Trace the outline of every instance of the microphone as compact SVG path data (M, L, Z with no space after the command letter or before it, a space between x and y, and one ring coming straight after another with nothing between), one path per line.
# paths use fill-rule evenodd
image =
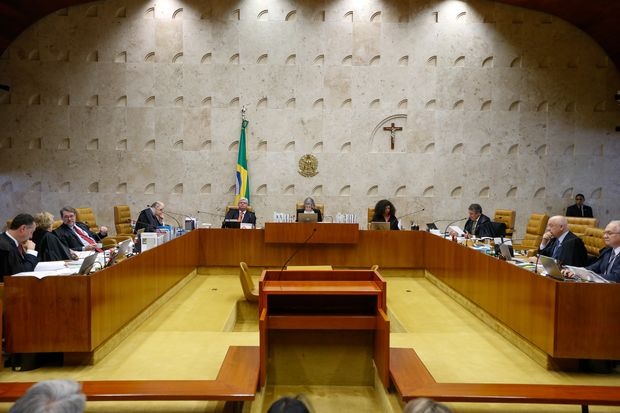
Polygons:
M182 228L181 227L180 223L177 218L170 214L173 214L168 212L162 211L164 215L165 215L173 219L176 223L178 228Z
M198 210L196 213L197 215L199 214L203 214L218 218L225 218L225 215L216 213L214 213L206 211L202 211Z
M292 259L302 248L306 246L309 241L314 235L316 233L317 229L316 227L313 227L312 231L310 234L304 241L293 253L290 257L286 260L281 268L279 275L280 279L283 271L287 265Z
M418 210L417 210L406 214L399 217L401 218L398 219L401 219L415 214L421 212L425 210L425 208L423 208Z
M448 232L448 228L452 225L456 223L461 221L466 220L469 218L467 217L459 219L458 219L451 222L447 225L443 233L444 233L444 235Z

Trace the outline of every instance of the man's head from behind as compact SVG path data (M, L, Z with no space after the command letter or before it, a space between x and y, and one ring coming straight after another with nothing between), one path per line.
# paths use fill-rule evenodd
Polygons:
M20 243L22 243L30 239L36 227L35 221L33 216L29 214L18 214L12 221L8 231L12 237Z
M69 380L48 380L34 384L11 408L8 413L80 413L84 411L86 401L86 397L81 391L81 387L79 383Z
M554 217L549 218L547 225L547 230L552 234L554 238L558 238L564 233L568 231L568 222L565 216L552 216Z
M609 223L605 228L603 237L606 245L612 248L616 248L620 246L620 220L614 220Z
M468 215L470 220L475 221L479 218L482 213L482 208L479 204L473 203L468 208Z
M575 204L579 206L581 206L583 205L585 201L585 196L582 194L580 193L575 196Z
M77 212L75 208L68 206L64 206L60 211L60 215L63 222L63 224L67 225L67 226L71 227L75 224L77 215Z

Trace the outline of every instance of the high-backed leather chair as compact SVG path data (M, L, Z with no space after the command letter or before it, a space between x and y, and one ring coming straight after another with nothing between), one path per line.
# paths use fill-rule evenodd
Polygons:
M114 218L116 231L117 235L129 236L133 237L133 230L131 224L131 211L129 205L115 205L114 208Z
M76 208L77 213L76 220L85 223L89 228L92 232L99 233L99 227L96 221L96 218L93 211L91 207L83 207L79 208ZM117 243L133 237L129 236L113 236L109 235L101 240L104 249L115 247Z
M587 228L593 228L597 226L598 222L596 218L572 217L566 217L568 221L568 227L571 232L580 237L586 234L585 233Z
M238 206L236 205L228 205L226 208L225 214L227 215L230 210L238 210ZM247 207L247 211L251 212L255 212L254 211L252 207L248 205Z
M244 295L247 301L252 302L257 302L259 297L258 292L249 273L248 265L244 262L240 262L240 281Z
M316 209L319 209L323 218L325 217L324 206L324 204L316 203L315 204ZM299 203L300 202L296 203L296 211L302 209L304 209L304 206L303 202Z
M374 206L373 208L368 208L367 217L367 221L369 225L371 223L374 216L375 210Z
M514 244L514 249L522 249L531 250L530 254L533 255L538 249L542 240L542 236L545 232L549 216L546 214L542 214L532 213L528 221L525 234L520 244Z
M514 228L516 220L516 210L500 209L496 209L493 221L496 222L501 222L506 224L506 232L505 236L511 238L514 232Z
M598 257L600 254L600 250L606 246L603 237L604 229L596 227L587 227L585 230L585 234L581 237L583 241L589 256L594 257Z

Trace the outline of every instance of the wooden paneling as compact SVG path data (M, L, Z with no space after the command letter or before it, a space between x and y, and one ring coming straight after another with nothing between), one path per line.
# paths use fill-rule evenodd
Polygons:
M212 229L199 230L201 238L200 266L238 266L240 261L244 261L251 267L272 267L281 268L288 259L296 252L295 256L287 263L291 265L331 265L335 267L369 267L374 264L380 264L382 268L423 268L423 257L421 253L423 246L423 234L416 231L359 231L358 244L344 245L335 244L323 245L268 244L264 242L264 230Z
M23 353L32 352L91 352L139 314L170 288L193 270L198 259L199 233L193 232L154 249L127 259L118 264L87 277L79 276L48 277L41 279L33 277L5 277L7 309L6 313L7 347L9 352Z
M313 244L354 244L358 242L359 228L358 224L332 223L265 223L265 243L301 244L304 243Z
M90 350L91 346L90 302L89 295L90 277L76 276L38 278L32 277L5 277L5 332L7 351L11 353L16 352L81 352Z

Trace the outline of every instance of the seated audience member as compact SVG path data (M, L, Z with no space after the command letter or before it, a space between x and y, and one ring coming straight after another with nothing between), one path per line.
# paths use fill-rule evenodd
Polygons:
M392 203L388 199L384 199L377 202L374 209L374 214L372 218L372 222L390 222L390 230L399 230L399 224L398 220L396 216L396 209Z
M427 398L417 398L407 403L403 409L403 413L450 413L452 412L448 407L444 405Z
M581 266L585 265L587 261L587 251L581 239L569 231L567 218L563 216L554 216L548 219L547 228L539 248L539 254L554 258L560 265Z
M144 229L144 232L156 232L157 227L164 225L164 203L159 201L155 201L151 206L141 211L137 219L134 230L136 234L139 230Z
M63 243L69 248L75 251L86 251L95 250L99 252L102 250L96 244L107 236L107 227L101 226L98 235L91 231L85 223L75 221L77 213L75 209L69 206L64 206L60 212L63 224L53 231Z
M321 211L317 208L314 201L311 197L307 197L304 201L304 208L302 209L297 209L297 215L301 213L317 213L317 222L322 222L322 215Z
M233 220L237 221L241 223L248 223L254 226L256 225L256 217L254 213L248 210L248 198L240 198L237 203L238 209L231 208L225 216L225 220L222 225L223 229L226 225L226 220Z
M34 216L36 228L32 236L32 240L36 245L39 261L49 261L72 260L77 259L77 255L70 250L67 246L63 244L54 232L52 232L52 226L54 219L53 215L48 212L42 212Z
M12 221L8 230L0 235L0 282L3 282L3 276L16 274L22 272L33 271L38 262L36 247L33 241L30 240L36 227L34 217L28 214L18 214Z
M588 217L593 218L593 212L591 207L584 204L585 198L583 194L577 194L575 198L575 204L567 207L566 211L565 216L570 217Z
M266 413L310 413L310 410L304 401L300 400L301 396L296 396L294 397L282 397L274 402L270 407Z
M609 281L620 283L620 258L617 257L620 253L620 220L614 220L607 225L604 232L604 239L606 247L595 262L585 268L598 274ZM574 273L569 270L563 270L563 274L568 277L574 277Z
M81 390L81 385L77 382L70 380L47 380L35 384L19 399L15 403L10 409L8 413L80 413L84 411L86 402L86 397Z

